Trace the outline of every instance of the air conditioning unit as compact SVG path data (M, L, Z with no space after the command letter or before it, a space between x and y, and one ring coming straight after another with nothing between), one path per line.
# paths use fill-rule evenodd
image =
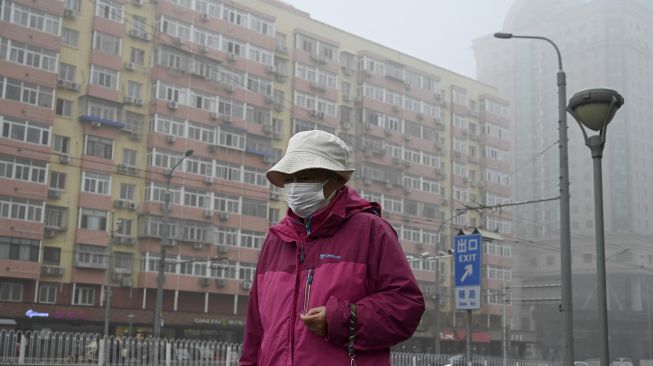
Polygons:
M47 238L52 238L56 236L57 235L57 231L55 229L51 228L45 228L44 232L44 236Z
M128 171L128 167L126 163L119 163L117 166L117 171L123 173L129 172Z
M140 31L137 29L130 29L128 33L129 35L130 36L136 38L140 38Z
M74 82L69 82L68 84L68 88L71 90L75 91L79 91L80 87L80 85L78 83Z
M166 138L166 142L172 144L170 143L174 143L176 140L176 136L174 135L167 135Z
M310 110L309 113L310 115L315 117L319 111L317 110Z
M280 193L275 191L271 191L270 194L270 199L276 201L278 201L280 198Z
M267 163L272 164L276 162L276 158L274 156L270 155L264 155L262 160L263 160L264 163Z
M409 194L412 193L412 189L409 187L404 187L404 192L405 194Z
M252 286L252 282L250 281L243 281L242 285L242 289L245 290L250 290Z
M420 112L421 113L417 113L417 117L419 120L423 120L424 116L424 114Z
M208 147L208 151L211 152L215 152L217 151L219 146L217 145L209 144Z
M226 284L226 283L225 279L221 279L219 278L215 280L215 286L218 288L224 288Z
M74 18L77 16L77 12L73 9L64 9L64 18Z
M179 46L183 44L183 39L180 37L175 37L173 41L175 45L178 45Z
M122 287L130 287L133 285L132 278L129 276L124 276L120 282Z
M142 136L141 133L137 132L132 132L130 135L130 139L134 141L136 141L140 140Z
M135 63L131 62L126 62L125 65L125 69L132 71L135 70L136 66Z
M272 124L267 123L263 125L263 128L264 132L268 133L272 133L274 129L274 126L273 128Z
M228 93L233 93L234 91L234 85L232 84L226 84L224 87L225 91Z
M227 254L228 252L228 247L224 245L219 245L218 248L218 253L221 254Z
M404 167L409 167L411 166L411 162L407 160L404 160L403 163Z
M207 13L202 13L200 17L202 21L207 21L209 18L209 14Z
M144 4L144 0L132 0L134 5L138 6L142 6Z
M227 59L230 62L235 62L237 58L237 56L234 52L228 54Z
M214 214L213 210L207 209L208 210L204 210L204 217L207 218L212 218L213 216L213 212Z
M271 74L276 73L276 67L273 65L267 65L266 67L266 71Z
M207 184L212 184L213 182L213 177L209 176L205 176L204 179L204 183Z
M232 118L231 115L223 115L222 120L225 123L230 124L232 122Z
M390 180L386 180L385 183L386 190L387 189L391 189L393 188L393 184Z
M192 246L193 249L200 250L204 249L204 244L202 243L193 243Z
M228 220L230 217L229 213L225 212L220 212L219 215L218 214L220 220Z
M384 134L387 136L393 135L392 134L393 131L389 129L384 129Z
M66 165L71 163L72 161L72 159L70 155L66 154L61 154L60 157L60 163L62 164L66 164Z
M399 165L401 161L400 160L399 158L395 157L393 157L392 160L392 164L395 165Z
M208 47L205 45L201 45L198 50L201 54L205 54L208 53ZM200 73L194 73L195 75L204 77L204 75Z
M219 118L219 114L216 112L210 112L209 116L211 120L217 120Z
M92 123L91 121L91 126L94 128L100 128L102 124L100 122L94 121Z
M371 179L366 177L366 178L363 179L364 186L365 185L370 185L372 184L372 180Z
M134 100L133 104L137 106L142 107L144 104L143 99L139 98L134 98Z
M55 189L50 189L52 188L48 189L48 199L56 199L60 198L61 194L61 190Z
M317 112L317 117L320 119L324 119L325 115L325 113L321 111Z
M410 90L411 88L411 84L409 83L405 83L404 86L406 90Z
M133 211L137 210L138 206L137 203L133 202L129 202L128 205L128 209Z
M123 99L123 102L126 104L133 104L134 102L134 98L129 96L125 96Z
M168 105L169 109L176 110L178 106L178 102L173 100L169 101Z
M349 122L345 122L347 121L341 123L342 130L343 129L347 130L351 128L352 128L352 124Z
M350 95L342 95L342 100L345 102L350 102Z
M401 110L401 106L397 105L393 105L393 111L395 112L399 112Z
M407 134L404 135L404 140L407 141L407 142L412 140L412 136Z
M114 208L125 208L128 206L128 202L124 200L120 199L118 200L114 200L113 205Z
M209 283L210 279L205 277L199 279L199 284L201 287L205 287L209 286Z
M59 266L53 266L51 267L50 268L50 275L57 276L61 276L64 274L65 270L63 267Z

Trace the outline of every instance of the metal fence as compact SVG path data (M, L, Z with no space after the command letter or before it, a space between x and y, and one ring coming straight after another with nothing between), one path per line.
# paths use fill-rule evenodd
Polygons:
M118 337L104 337L98 334L62 332L52 332L0 330L0 365L42 365L61 366L66 365L133 366L237 366L240 357L241 345L236 343L178 339L165 339ZM393 366L442 366L449 364L456 366L463 366L464 361L458 356L393 352L391 357ZM472 366L561 366L559 361L515 360L510 358L505 365L502 358L474 356Z

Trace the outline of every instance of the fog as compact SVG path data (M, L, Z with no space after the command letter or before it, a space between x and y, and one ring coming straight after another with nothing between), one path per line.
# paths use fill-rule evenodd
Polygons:
M650 212L653 208L651 144L652 131L649 122L652 116L650 84L653 80L652 29L651 1L576 0L572 1L516 1L511 11L512 1L403 1L399 7L389 2L367 1L335 1L325 2L292 0L287 2L310 13L313 18L445 68L495 86L509 100L513 134L512 159L512 200L517 203L558 197L558 108L556 79L557 65L554 49L546 42L520 39L501 40L491 37L497 31L549 37L560 49L567 78L567 99L582 88L615 88L627 101L610 124L603 162L604 203L606 240L607 294L611 358L631 357L635 363L652 358L651 316L653 259ZM558 200L543 203L520 205L510 211L513 215L511 243L512 251L512 298L511 353L547 359L561 359L560 268L560 228ZM577 122L568 115L572 245L575 360L598 359L597 343L601 336L598 329L593 175L590 150L586 147Z

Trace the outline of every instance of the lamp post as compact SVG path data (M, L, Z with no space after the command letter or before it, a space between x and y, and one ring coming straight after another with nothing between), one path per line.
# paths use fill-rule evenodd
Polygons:
M433 260L435 261L436 278L436 283L434 297L434 324L435 340L434 344L435 348L435 354L440 354L440 287L439 260L442 258L448 258L452 257L452 250L450 249L446 252L438 249L437 255L431 256L429 252L424 252L420 254L420 258L416 258L412 256L408 255L407 258L409 262Z
M569 101L568 111L577 121L583 134L586 145L590 148L593 161L594 181L595 219L596 251L597 285L598 311L600 336L598 347L600 351L600 360L602 365L609 365L608 317L607 310L605 255L602 178L602 155L606 140L607 127L617 111L623 104L624 100L622 96L614 90L606 89L591 89L576 93ZM586 128L600 133L596 135L588 136Z
M113 264L113 246L112 246L115 235L115 225L117 225L117 229L119 232L122 231L122 227L123 223L121 219L116 222L112 224L112 229L111 227L110 239L108 247L108 266L106 280L107 284L106 295L105 314L104 323L104 336L105 338L109 336L109 332L111 313L112 290ZM115 212L112 215L112 220L115 220Z
M163 287L165 278L164 268L165 270L165 264L166 248L171 242L171 225L169 222L169 213L171 210L170 183L172 177L175 170L183 161L187 157L193 154L193 150L189 148L171 169L165 171L164 175L166 179L166 188L164 212L164 232L161 239L159 265L158 269L157 286L155 309L153 328L153 334L154 338L159 338L161 329L161 315L163 295Z
M570 215L569 175L568 160L568 148L566 102L566 75L563 69L561 54L556 44L551 40L545 37L537 36L516 35L499 32L494 34L495 38L504 39L519 38L541 40L547 42L553 46L557 55L559 69L557 73L559 130L559 180L560 202L560 244L561 266L561 309L563 326L562 339L562 365L567 366L572 366L574 362L573 325L572 283L571 260Z

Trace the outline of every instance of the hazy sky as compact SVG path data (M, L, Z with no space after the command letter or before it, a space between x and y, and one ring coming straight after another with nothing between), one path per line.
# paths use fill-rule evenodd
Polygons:
M473 78L475 77L475 63L471 45L473 39L501 30L506 14L514 0L388 0L283 0L299 9L308 12L312 18L445 68Z

